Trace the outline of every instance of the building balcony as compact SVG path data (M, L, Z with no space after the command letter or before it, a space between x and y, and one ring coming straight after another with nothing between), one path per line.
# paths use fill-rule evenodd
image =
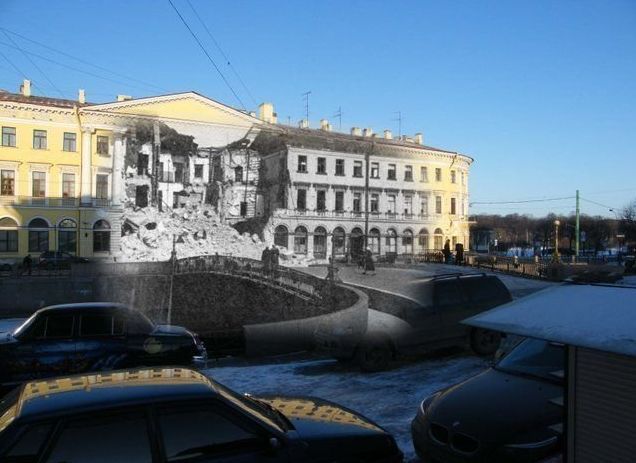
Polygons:
M322 218L349 219L359 221L364 220L365 212L351 211L321 210L299 209L289 209L279 208L274 211L274 217L283 218L296 218L303 217ZM425 221L439 219L441 216L433 215L428 215L407 213L383 212L369 211L369 218L371 221L388 222L402 222Z
M9 196L0 196L0 206L34 207L74 208L85 207L106 208L112 206L112 200L109 198L91 198L89 203L82 203L78 197L55 197Z

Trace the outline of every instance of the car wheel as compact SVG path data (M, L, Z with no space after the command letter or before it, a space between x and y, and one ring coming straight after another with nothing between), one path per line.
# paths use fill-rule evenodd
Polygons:
M374 372L386 370L389 366L393 356L392 350L389 344L385 342L372 342L374 343L363 344L358 350L358 362L362 371L369 372Z
M472 351L476 354L482 356L487 356L492 355L496 352L500 345L501 339L501 333L494 331L478 328L474 328L470 334L470 346Z

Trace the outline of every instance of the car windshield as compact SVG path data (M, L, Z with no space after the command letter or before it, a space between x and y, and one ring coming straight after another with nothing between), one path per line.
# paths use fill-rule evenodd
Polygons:
M16 328L15 329L12 333L12 334L15 338L19 338L35 320L36 319L37 313L35 313L32 315Z
M551 380L557 380L562 373L564 368L564 359L565 351L562 345L542 340L530 339L526 339L516 347L496 365L496 369L515 374L528 375Z

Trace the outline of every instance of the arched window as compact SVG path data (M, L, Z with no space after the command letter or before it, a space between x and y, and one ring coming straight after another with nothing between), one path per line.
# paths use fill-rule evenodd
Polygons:
M98 220L93 227L93 252L110 252L110 246L111 228L109 223L105 220Z
M407 229L403 232L402 239L402 243L403 249L405 254L413 254L413 233L412 231Z
M64 252L75 254L77 251L77 225L75 221L67 218L61 221L58 226L58 250Z
M9 217L0 218L0 253L13 253L18 252L18 231L17 229L18 225L16 221Z
M334 254L339 255L344 255L346 250L345 247L345 233L344 228L338 227L333 230L333 238Z
M274 235L274 244L281 247L288 248L288 229L284 225L280 225L276 227Z
M429 233L427 229L423 228L419 231L418 236L418 245L421 251L424 251L428 249L429 243Z
M390 228L387 232L386 239L387 252L390 253L397 253L397 234L395 230Z
M373 228L369 231L368 242L368 247L370 247L372 253L378 255L380 254L380 232L377 228Z
M242 183L243 181L243 168L242 166L238 166L234 168L234 175L235 179L234 179L236 183Z
M307 230L304 226L300 226L295 229L294 234L294 253L299 254L307 254Z
M361 256L364 250L363 248L364 244L364 238L362 228L356 227L351 231L350 238L350 252L351 256L356 257Z
M443 239L443 232L440 228L436 228L434 231L434 249L437 250L442 250L444 246Z
M313 249L314 257L318 259L325 259L327 250L327 232L325 228L319 225L314 231L313 241L314 247Z
M29 232L28 233L29 241L28 252L44 252L49 250L49 225L47 221L41 218L33 218L28 225Z

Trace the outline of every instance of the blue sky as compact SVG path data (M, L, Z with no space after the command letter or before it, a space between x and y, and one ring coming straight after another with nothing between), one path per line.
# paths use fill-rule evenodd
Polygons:
M459 151L475 158L471 178L471 202L503 201L572 196L578 187L584 199L619 208L636 197L636 2L632 0L564 1L329 1L191 1L245 83L249 93L242 86L184 0L173 0L249 110L262 101L273 101L280 120L296 122L304 116L303 92L310 90L310 119L314 127L322 117L338 126L333 114L342 106L342 130L355 126L398 130L395 111L402 111L402 133L423 132L427 144ZM241 106L188 33L167 0L90 1L0 0L0 27L145 83L140 83L89 66L17 36L0 31L0 51L38 86L34 91L56 97L57 91L19 49L42 56L28 55L62 93L74 99L78 88L85 88L90 101L110 101L118 92L138 96L192 89L234 106ZM550 212L567 214L575 209L573 199L515 205L473 205L472 212L526 213L541 215ZM22 76L0 54L0 88L16 90ZM607 208L582 200L582 212L614 216ZM65 68L42 57L86 71L92 75Z

